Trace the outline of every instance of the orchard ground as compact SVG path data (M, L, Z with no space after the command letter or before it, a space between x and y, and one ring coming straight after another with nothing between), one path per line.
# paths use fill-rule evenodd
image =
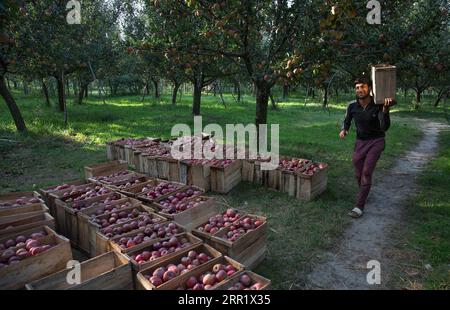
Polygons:
M346 140L339 140L338 135L347 102L353 98L351 93L331 102L327 111L316 101L293 96L278 104L278 109L269 111L268 122L280 124L280 154L322 161L330 164L327 190L316 200L306 203L276 192L249 183L243 182L227 195L215 195L218 199L238 208L267 216L269 220L268 254L266 259L255 271L272 280L274 289L298 289L306 286L306 277L325 251L332 248L351 220L346 214L352 205L357 190L351 159L355 137L354 126ZM9 112L1 99L0 106L0 192L30 190L83 177L83 166L106 160L105 142L123 137L136 137L149 136L169 138L173 124L184 123L194 126L191 111L192 96L184 95L181 101L174 106L170 105L170 95L163 95L159 101L148 97L143 103L140 96L108 97L105 105L98 96L90 96L83 105L75 105L71 96L68 100L68 127L63 124L63 115L57 112L55 107L46 107L41 95L37 92L27 96L14 92L15 98L24 116L29 132L27 136L16 134ZM413 199L411 208L405 221L405 231L399 237L399 257L407 257L410 266L415 266L413 274L410 269L399 268L397 280L391 284L392 288L449 288L450 238L450 198L448 190L450 186L450 134L445 132L441 134L439 154L421 178L422 193ZM387 134L387 145L376 169L380 173L389 169L395 159L413 146L423 135L410 121L410 117L430 118L443 123L447 121L441 108L431 108L431 101L425 101L419 111L410 110L412 97L399 96L399 104L392 112L392 125ZM226 108L217 96L203 94L201 110L204 124L250 123L254 121L255 101L250 95L243 96L241 103L236 103L231 95L225 95ZM433 269L424 268L429 263Z

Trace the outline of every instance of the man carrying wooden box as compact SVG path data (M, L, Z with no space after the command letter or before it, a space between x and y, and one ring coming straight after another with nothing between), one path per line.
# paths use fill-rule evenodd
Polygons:
M359 192L357 196L355 207L350 211L349 215L355 218L361 217L369 194L372 182L372 175L378 160L382 152L385 148L385 132L390 128L390 123L389 108L395 104L394 98L386 98L383 104L379 105L375 104L374 98L370 95L372 88L372 82L369 77L364 76L354 81L357 99L353 101L348 105L345 117L339 137L344 140L350 128L353 119L356 127L357 135L353 157L353 163L359 188Z

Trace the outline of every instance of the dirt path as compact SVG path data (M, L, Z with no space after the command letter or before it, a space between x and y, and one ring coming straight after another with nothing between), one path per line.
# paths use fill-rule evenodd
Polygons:
M442 124L420 120L416 120L422 129L424 135L420 142L410 151L402 157L398 158L394 166L389 172L382 175L375 173L374 184L366 206L366 211L363 217L354 221L344 234L342 239L333 252L327 253L323 262L316 266L308 277L308 283L307 288L314 289L382 289L389 288L384 284L389 282L390 268L393 264L392 257L389 252L392 246L391 233L397 226L402 224L403 211L408 207L408 199L417 192L416 178L425 166L437 151L439 130L449 127ZM376 260L380 262L381 285L369 285L366 280L369 270L366 264L371 260Z

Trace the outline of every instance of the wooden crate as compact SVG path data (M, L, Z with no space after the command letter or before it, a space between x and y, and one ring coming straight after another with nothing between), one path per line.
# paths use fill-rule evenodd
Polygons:
M165 217L170 219L182 226L189 232L193 229L197 227L206 221L212 216L218 212L219 207L213 197L196 196L187 200L187 202L197 198L202 198L201 204L196 207L191 208L176 214L171 214L162 212L162 206L157 203L154 203L157 207L159 209L158 213Z
M255 160L244 159L243 161L242 159L242 181L253 182L254 182L255 166Z
M120 170L122 171L115 172L109 175L98 176L90 178L88 178L88 182L94 183L98 185L111 185L112 183L119 182L122 180L133 177L133 176L138 175L135 171L129 170ZM108 179L108 181L106 180L104 179Z
M375 104L384 104L385 98L395 98L396 94L396 67L389 65L382 64L378 65L372 66L372 71L373 91Z
M112 238L109 238L102 233L101 234L101 230L98 230L96 234L95 251L95 253L91 253L91 255L99 255L107 252L112 250L109 241ZM168 219L162 216L155 213L150 213L151 217L160 219L160 224L162 224L168 221ZM122 227L126 224L130 223L137 219L129 219L131 220L118 224L117 224L110 226L111 228ZM128 233L136 232L136 230L132 231ZM140 231L143 229L141 228L138 230ZM119 236L122 238L123 234ZM95 249L91 248L91 251Z
M267 175L267 180L266 187L276 190L280 190L281 186L281 183L282 171L278 169L273 169L275 170L269 170L265 171Z
M85 173L85 178L87 179L92 178L98 176L102 176L109 175L113 173L119 171L126 170L128 169L128 165L127 163L120 160L112 160L114 161L105 162L84 167Z
M122 254L114 252L109 252L80 263L80 268L81 274L80 279L80 283L68 284L67 279L73 269L69 269L63 270L41 279L30 283L25 286L29 290L132 290L134 286L131 266L128 259Z
M146 183L150 181L153 181L155 179L152 179L147 176L141 174L133 173L134 174L130 174L127 178L122 178L121 180L113 182L112 184L106 185L105 183L105 187L110 188L110 189L115 191L129 196L134 194L128 190L138 185ZM127 187L122 187L131 181L134 182L135 180L139 180L139 183L134 183Z
M326 190L327 184L327 174L328 166L327 166L311 176L307 176L303 174L297 174L297 184L296 197L301 200L309 201L315 198L319 195Z
M81 211L72 207L73 202L65 202L65 200L58 199L55 201L58 227L63 234L69 238L73 246L78 246L78 235L79 237L78 228L78 218L77 214ZM92 198L96 198L98 199L91 202L93 202L107 198L111 195L111 191L110 193ZM90 205L91 199L87 199L82 203Z
M36 198L42 200L39 202L44 202L42 199L41 195L38 192L34 191L30 191L26 192L9 192L0 194L0 203L12 201L18 199L22 197L32 198ZM6 208L8 207L4 207L2 208Z
M261 165L262 161L256 160L254 163L254 183L258 184L259 185L266 185L268 182L268 171L266 170L261 170Z
M176 256L179 252L174 252L166 255L157 259L146 263L140 264L133 260L131 256L139 253L147 249L151 249L154 243L168 240L171 238L165 238L167 239L157 240L141 244L135 247L131 248L131 250L124 253L132 264L132 269L138 272L145 269L150 268L158 264L162 261ZM191 244L191 245L184 248L183 250L190 250L196 246L202 243L200 239L188 233L184 233L176 236L182 238L187 238Z
M114 142L107 142L106 144L106 148L107 158L112 161L112 160L116 160L118 159L117 152L115 148Z
M15 241L18 236L23 236L27 237L31 235L33 233L44 231L48 233L53 231L50 227L43 225L45 226L38 226L28 229L16 232L17 233L10 234L6 236L1 236L0 239L0 244L4 244L7 240L12 239ZM13 249L19 249L20 247L15 246Z
M179 169L178 160L175 159L170 157L164 156L158 156L156 159L156 165L158 176L159 179L163 179L165 180L179 182L180 178L180 173Z
M134 161L134 149L132 145L126 145L124 146L125 162L130 166L134 168L135 168Z
M45 214L40 214L29 216L10 222L4 223L0 225L0 237L6 237L16 233L22 231L32 228L42 226L47 226L55 230L55 221L53 217L47 213L43 213Z
M88 228L87 234L88 238L89 247L88 251L85 249L90 255L95 255L98 253L96 241L97 241L97 232L100 232L101 226L94 222L89 218L87 226ZM146 212L150 214L152 213L152 209L146 206L141 203L136 203L134 206L126 208L121 209L121 211L129 211L135 209L137 209L142 212ZM111 212L98 216L94 217L97 219L101 219L113 213ZM87 244L84 239L83 247L86 248ZM85 229L82 233L86 233ZM126 202L121 202L124 203Z
M28 215L32 215L40 213L44 213L49 212L49 208L43 203L38 203L40 204L34 204L26 205L14 208L4 209L0 209L0 219L5 218L5 217L11 219L12 219L12 216L20 216L28 214Z
M122 253L127 253L132 251L141 249L144 246L150 245L154 243L159 241L161 242L170 239L170 237L160 238L156 238L146 242L137 245L131 248L124 248L120 246L119 242L121 238L126 237L136 237L139 233L143 233L148 226L147 227L143 227L118 236L113 237L108 240L109 244L108 249L116 251ZM185 229L178 224L171 221L165 221L167 222L159 223L165 226L169 224L175 224L180 233L175 235L185 234Z
M21 289L28 283L41 278L65 268L68 261L72 259L72 253L69 240L55 233L49 226L44 229L50 234L40 239L43 244L51 244L55 246L50 249L35 256L29 257L17 263L0 268L0 289Z
M210 164L200 165L192 164L187 161L179 161L179 172L180 182L187 185L192 185L197 186L204 189L205 191L209 191L211 187L210 170Z
M102 205L96 205L95 203L104 199L105 198L94 197L96 198L92 198L90 206L82 210L77 213L78 221L78 245L84 252L92 254L91 250L89 238L90 226L89 222L92 215L98 210L105 207ZM117 193L112 193L109 195L120 195L122 198L112 202L111 205L122 204L127 202L131 202L135 205L140 205L140 202L131 198L127 198L124 196Z
M39 189L39 191L38 191L41 195L46 204L49 209L52 216L56 216L55 203L55 198L54 194L58 192L63 192L69 190L70 190L70 188L61 190L56 190L56 187L60 186L59 185L55 185L57 186L52 186L45 188ZM86 184L86 180L82 179L84 180L78 180L65 183L66 184L70 186L77 186L81 185Z
M255 273L249 270L246 270L242 272L232 276L221 284L216 287L217 290L227 290L235 285L239 282L241 276L245 274L249 276L251 280L251 285L255 284L256 283L261 283L262 285L261 291L262 290L270 290L271 288L271 282L270 280Z
M245 249L240 254L232 258L244 265L246 269L253 269L257 267L265 258L267 254L267 236L265 233L261 236Z
M186 254L192 250L198 253L206 253L211 259L207 262L205 264L212 261L217 261L223 255L213 248L205 244L199 244L188 250L184 250L179 252L174 256L170 258L166 259L162 261L158 264L152 267L145 269L137 273L136 280L136 288L139 290L148 290L163 289L167 285L166 283L177 281L177 277L171 280L164 283L160 286L156 287L149 282L145 277L145 275L153 274L154 270L160 267L165 267L171 264L177 265L181 263L181 258L188 255ZM202 264L190 270L195 270L204 264Z
M288 193L288 195L294 197L296 196L297 182L297 175L294 173L289 171L285 171L281 170L280 183L280 189L278 189L282 192Z
M160 156L150 155L146 157L146 163L147 167L148 175L153 178L158 178L158 171L157 158Z
M206 242L225 255L229 256L233 258L237 257L241 257L245 250L262 237L265 237L267 234L267 219L264 217L255 215L247 214L246 216L258 219L263 221L263 224L253 230L249 231L234 242L231 242L226 239L226 235L229 230L229 226L224 228L220 230Z
M210 168L210 173L211 191L225 194L227 193L238 184L240 183L242 175L241 172L241 168L242 160L237 160L228 166L224 168L220 168L212 166Z
M211 271L215 264L223 264L227 265L229 264L233 266L238 271L234 274L239 274L244 270L244 266L238 262L227 256L223 256L206 263L184 274L179 276L172 281L168 281L159 287L158 290L175 290L180 287L184 287L184 285L191 276L197 277L206 272ZM224 283L234 275L228 277L224 280L214 285L212 289L215 290Z

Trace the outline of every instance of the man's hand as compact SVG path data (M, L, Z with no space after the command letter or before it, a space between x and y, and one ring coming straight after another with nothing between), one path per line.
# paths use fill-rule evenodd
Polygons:
M389 108L394 105L396 104L396 103L395 99L391 98L385 98L385 102L383 106L383 113L387 113L389 112Z
M342 130L339 134L339 138L342 139L346 138L345 137L348 133L348 131L344 130Z

